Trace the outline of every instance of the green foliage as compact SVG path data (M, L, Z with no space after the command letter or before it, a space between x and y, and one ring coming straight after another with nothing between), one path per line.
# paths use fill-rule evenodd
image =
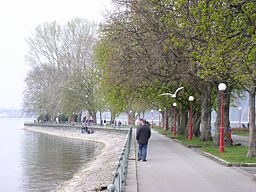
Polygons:
M82 71L78 71L70 75L63 87L62 91L62 95L61 102L63 107L63 111L65 114L72 115L74 111L75 112L79 112L85 109L86 109L90 112L94 112L102 109L102 99L98 93L99 93L99 89L98 80L96 77L97 76L97 72L92 69L94 68L88 67L87 69Z

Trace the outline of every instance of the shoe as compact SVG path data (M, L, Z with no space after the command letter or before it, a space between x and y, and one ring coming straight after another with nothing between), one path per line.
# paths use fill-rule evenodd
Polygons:
M146 162L148 160L143 160L143 162Z
M143 159L138 159L138 161L141 161Z

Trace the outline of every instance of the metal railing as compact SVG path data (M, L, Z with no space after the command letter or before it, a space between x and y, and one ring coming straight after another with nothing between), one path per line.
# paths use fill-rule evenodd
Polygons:
M113 181L112 183L108 185L108 192L124 192L125 190L126 181L128 168L128 164L129 158L130 150L132 135L132 128L130 128L127 134L124 146L116 164L116 168L114 172L112 173L113 175Z
M38 123L37 121L25 121L24 124L29 125L40 125L38 126L42 125L43 126L47 125L58 126L56 127L61 126L69 127L76 126L80 126L82 125L81 122L63 123L49 122L51 121L46 122L42 122ZM109 125L111 124L106 125L102 125L102 126L98 124L89 124L89 125L87 124L88 127L93 128L115 128L120 129L124 128L127 129L131 126L127 125L123 125L125 124L119 125Z

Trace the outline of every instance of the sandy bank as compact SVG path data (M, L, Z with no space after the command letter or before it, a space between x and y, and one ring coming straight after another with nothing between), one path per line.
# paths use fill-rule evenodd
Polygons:
M75 139L81 139L83 140L99 142L104 144L104 147L103 147L97 151L97 155L95 156L94 160L82 166L82 167L73 177L73 178L67 181L57 189L56 188L55 192L86 192L97 191L94 189L99 189L103 186L107 186L108 184L112 182L112 175L111 175L115 168L115 163L118 159L118 155L121 151L126 137L126 133L124 132L104 130L96 130L94 134L81 134L79 129L69 128L65 128L63 129L51 127L51 128L35 126L25 126L24 128L27 130L40 132L57 136Z

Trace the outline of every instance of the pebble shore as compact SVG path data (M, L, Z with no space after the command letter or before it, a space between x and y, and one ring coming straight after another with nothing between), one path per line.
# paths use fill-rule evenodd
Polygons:
M87 141L92 141L101 143L101 147L97 150L96 155L93 161L88 162L82 166L80 170L73 176L73 178L65 182L53 192L83 192L104 191L103 189L109 184L111 183L113 178L112 173L115 169L115 164L122 149L127 133L123 131L118 131L108 130L103 128L100 130L95 130L95 134L81 134L80 130L71 128L70 129L50 128L39 126L25 126L26 130L49 134L57 136L75 139L79 139Z

